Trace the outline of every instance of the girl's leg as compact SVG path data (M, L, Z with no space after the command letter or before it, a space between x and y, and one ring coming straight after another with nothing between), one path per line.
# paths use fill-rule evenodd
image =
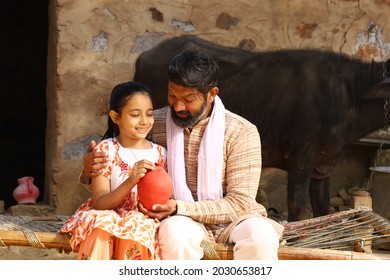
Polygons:
M86 239L85 241L80 244L80 248L78 254L78 259L87 260L108 260L112 258L113 250L113 244L114 238L107 232L103 230L96 228L92 232Z
M150 260L151 256L149 250L144 246L137 242L133 240L115 238L115 251L114 255L116 260Z

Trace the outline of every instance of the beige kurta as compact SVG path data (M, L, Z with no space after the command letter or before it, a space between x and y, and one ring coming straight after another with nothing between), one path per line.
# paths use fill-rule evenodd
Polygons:
M221 186L223 190L223 199L197 201L197 158L201 140L209 119L202 120L191 129L184 129L184 142L187 185L190 189L194 198L194 203L181 201L177 201L178 210L176 214L190 217L194 220L203 223L209 231L210 240L223 243L227 241L231 230L237 223L249 217L258 216L264 217L273 224L280 238L284 227L270 219L266 218L267 214L265 208L255 200L259 183L261 171L261 150L260 137L256 126L245 119L227 110L225 110L225 139L223 149L224 161ZM154 111L155 124L149 136L152 141L166 147L166 107Z

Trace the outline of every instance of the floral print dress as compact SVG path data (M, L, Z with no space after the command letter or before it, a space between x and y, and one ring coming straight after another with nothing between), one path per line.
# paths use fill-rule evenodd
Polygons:
M157 230L160 222L153 220L137 210L137 186L135 186L130 193L116 210L94 210L91 197L81 205L75 213L64 225L59 231L63 233L69 233L71 236L70 243L74 252L79 252L79 259L90 259L91 248L84 249L83 243L89 238L95 239L86 247L96 247L95 250L110 250L108 259L160 259L157 238ZM126 148L122 147L118 141L114 138L110 138L104 140L97 145L94 151L104 152L109 158L110 164L103 171L102 175L106 177L110 180L111 192L128 178L132 171L133 166L138 160L147 159L155 163L166 164L166 150L161 146L151 142L151 148L142 150ZM96 244L100 239L93 234L94 230L108 234L107 244L97 246ZM125 244L126 248L119 248L121 244ZM119 257L117 252L123 252ZM125 240L133 242L119 242ZM86 251L80 253L80 249Z

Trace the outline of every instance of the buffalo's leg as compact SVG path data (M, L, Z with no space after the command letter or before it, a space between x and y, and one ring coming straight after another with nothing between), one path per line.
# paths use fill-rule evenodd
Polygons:
M288 221L295 221L302 220L306 218L305 211L309 201L309 193L311 173L311 169L290 169L288 175L287 197L288 209Z
M310 188L310 199L313 212L313 214L315 217L327 215L329 214L330 205L329 190L329 177L327 177L323 179L317 179L313 178L311 179Z

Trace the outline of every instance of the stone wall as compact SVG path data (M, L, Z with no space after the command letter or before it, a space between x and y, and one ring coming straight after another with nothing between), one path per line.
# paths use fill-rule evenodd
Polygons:
M57 210L58 214L72 214L79 204L90 195L77 181L81 169L82 157L90 140L99 139L106 129L107 114L107 101L112 88L117 83L132 79L134 72L134 62L141 52L150 48L164 39L183 34L192 34L223 45L259 51L287 48L307 48L328 49L348 54L364 59L382 60L390 56L390 0L288 0L211 0L207 1L185 0L156 1L148 0L99 1L91 0L76 1L71 0L52 0L50 4L50 33L48 63L48 79L47 92L48 114L46 149L46 175L45 189L46 201Z

